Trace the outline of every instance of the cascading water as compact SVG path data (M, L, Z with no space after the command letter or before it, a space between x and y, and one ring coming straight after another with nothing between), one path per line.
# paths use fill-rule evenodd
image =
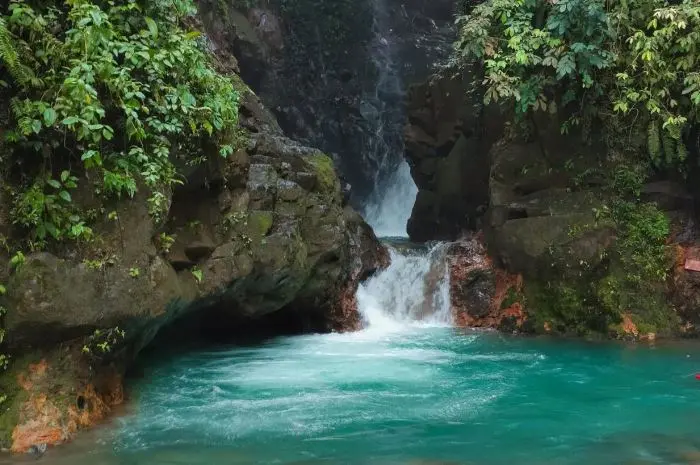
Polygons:
M374 35L371 51L372 58L377 70L377 80L373 92L365 96L363 103L363 115L373 128L373 137L368 141L366 157L375 165L374 189L364 209L364 216L379 237L390 238L407 237L406 227L417 193L417 188L412 178L409 165L404 159L403 130L405 114L403 105L405 94L396 59L395 40L389 25L389 10L385 0L372 0L374 15L373 31ZM366 329L376 332L391 331L417 324L448 325L452 322L449 294L449 277L445 260L444 245L439 244L429 249L398 249L390 246L391 266L359 287L357 295L359 308Z
M445 244L439 244L427 250L405 250L401 252L394 248L390 248L391 264L387 269L360 285L357 294L359 310L368 329L376 331L389 331L403 328L412 324L438 325L442 326L451 324L452 320L449 295L449 277L445 257Z
M387 6L386 0L372 0L374 15L373 31L374 38L370 52L377 71L377 80L373 91L363 98L362 110L363 116L372 129L373 135L366 144L366 158L374 164L375 174L373 192L366 204L364 216L379 237L405 237L407 224L417 193L417 188L410 174L410 169L403 157L403 127L405 122L404 101L405 94L396 59L395 39L389 26L389 15L396 12Z

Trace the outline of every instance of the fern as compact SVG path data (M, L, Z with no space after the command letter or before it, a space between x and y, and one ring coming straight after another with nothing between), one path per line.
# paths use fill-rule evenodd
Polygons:
M0 58L7 69L11 77L19 83L23 85L32 84L35 77L29 68L21 63L19 57L17 40L8 29L5 19L0 16Z

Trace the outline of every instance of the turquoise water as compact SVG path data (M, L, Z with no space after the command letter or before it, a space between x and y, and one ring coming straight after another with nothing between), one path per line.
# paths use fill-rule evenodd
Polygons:
M52 450L41 460L47 463L144 465L253 464L500 464L700 464L700 383L693 376L700 368L700 352L695 344L651 347L506 337L493 333L465 332L447 328L406 325L395 328L348 334L316 335L281 338L251 347L209 349L147 360L145 376L133 385L131 410L103 429L81 439L76 445Z

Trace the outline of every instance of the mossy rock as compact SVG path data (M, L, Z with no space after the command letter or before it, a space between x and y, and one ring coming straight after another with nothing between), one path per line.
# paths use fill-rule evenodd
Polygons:
M251 239L256 240L260 240L268 234L272 228L274 221L274 214L270 211L253 211L249 213L247 221Z
M328 155L318 153L310 155L306 158L310 163L313 166L317 181L316 190L323 195L328 197L335 198L340 195L340 184L334 168L333 161Z
M0 448L9 449L12 442L12 434L13 430L20 420L20 412L22 405L29 399L29 393L20 386L18 381L18 377L31 363L35 363L39 361L40 357L33 354L29 354L12 361L7 371L0 374L0 397L5 399L0 403Z

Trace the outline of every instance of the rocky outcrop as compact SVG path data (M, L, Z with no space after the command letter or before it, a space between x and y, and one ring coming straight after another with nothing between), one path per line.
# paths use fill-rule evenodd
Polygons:
M489 207L484 222L484 230L489 252L497 266L522 276L523 286L518 301L524 306L528 319L527 328L532 331L584 335L599 335L635 339L673 336L692 332L694 316L697 312L693 271L688 271L686 263L695 244L693 199L683 186L667 179L647 183L637 190L638 167L610 154L603 142L589 136L585 142L580 134L561 135L556 117L533 121L534 137L503 140L493 146L490 154ZM667 240L673 244L666 247L653 236L664 233L665 215L675 231ZM680 266L672 267L671 249L681 250ZM665 283L664 276L673 277Z
M71 438L78 429L92 425L123 400L121 376L131 360L165 327L194 315L225 331L233 331L241 324L254 325L272 315L289 322L304 320L304 330L325 331L355 329L360 325L354 296L358 283L389 262L387 253L360 216L346 205L332 161L326 154L286 138L275 120L258 98L241 83L240 142L236 153L224 159L216 153L200 164L180 167L187 181L173 192L163 192L155 215L145 188L133 199L118 201L99 210L94 241L31 254L11 267L3 260L2 272L11 271L3 304L8 309L4 324L10 349L16 356L12 368L0 381L6 400L0 404L0 445L21 453L33 445L61 443ZM227 53L231 44L215 30L208 38L223 70L234 70L237 59Z
M405 129L406 158L411 167L411 173L419 190L408 226L408 233L413 240L420 241L435 239L455 239L464 229L476 229L478 219L485 211L488 203L489 177L489 148L502 132L501 116L495 108L484 109L477 103L481 98L471 90L471 80L464 74L447 70L424 83L411 87L408 97L408 122Z
M199 0L207 27L222 37L233 37L225 41L239 58L242 76L276 115L287 134L331 155L337 163L343 176L352 186L352 204L358 206L371 193L382 161L375 159L374 147L400 146L400 140L382 140L382 134L393 131L378 128L403 123L403 83L419 82L433 72L435 65L448 56L451 50L454 2L449 0L413 0L396 4L380 0L302 0L291 2L279 0L238 2ZM399 160L391 160L394 166Z
M523 327L526 317L522 304L517 297L522 291L522 281L520 277L495 266L488 256L482 237L473 235L450 244L447 254L450 280L450 294L451 308L456 325L463 327L496 328L504 331L517 332Z
M644 169L639 162L610 151L600 136L600 127L584 137L578 129L562 135L561 121L556 115L532 117L525 133L511 128L504 132L498 114L490 109L469 113L474 108L460 76L443 75L412 89L408 124L406 128L406 155L419 191L408 229L413 240L453 239L473 230L482 231L487 254L472 242L462 240L452 247L450 258L452 304L456 321L462 325L523 331L606 336L635 339L697 333L697 271L700 267L693 198L682 184L660 176L641 186ZM666 265L664 246L652 238L665 230L663 215L669 218L676 232L668 239L677 252L679 266ZM644 147L627 147L632 153Z

